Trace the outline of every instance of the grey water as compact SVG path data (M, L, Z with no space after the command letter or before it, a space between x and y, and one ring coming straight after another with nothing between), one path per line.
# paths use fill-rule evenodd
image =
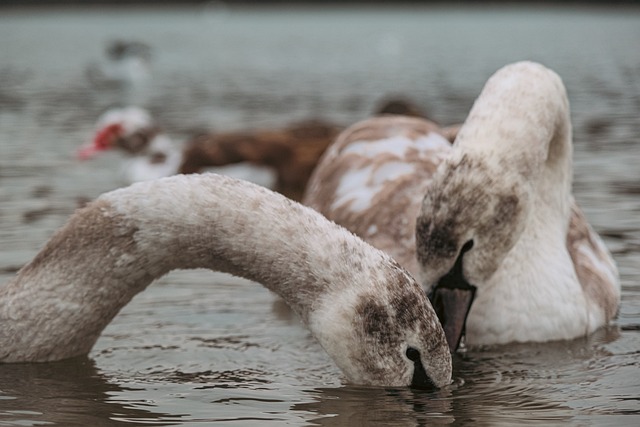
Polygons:
M347 425L351 426L484 425L640 425L640 7L449 7L445 6L325 7L232 7L216 1L203 6L116 8L0 8L0 286L36 254L39 248L82 202L122 185L122 154L110 153L90 162L78 162L72 153L90 138L96 118L108 107L133 104L147 108L176 141L200 129L229 130L278 126L306 118L322 118L345 126L369 115L381 99L393 95L412 99L441 124L461 123L489 75L502 66L521 59L537 60L556 70L564 79L570 97L574 130L574 193L594 228L601 233L620 267L623 302L615 324L590 336L568 342L506 346L468 350L456 356L454 383L446 389L433 392L351 386L283 302L257 284L207 271L179 271L164 277L135 298L110 324L87 357L49 364L0 365L0 425L114 426L135 425ZM139 81L115 83L94 73L105 63L104 46L113 39L142 41L151 47L150 77Z

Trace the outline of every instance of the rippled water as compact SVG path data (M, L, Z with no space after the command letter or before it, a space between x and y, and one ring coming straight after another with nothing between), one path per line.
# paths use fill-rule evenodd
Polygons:
M47 10L0 9L0 281L4 282L31 257L82 201L123 184L119 173L121 158L116 152L89 163L77 164L71 153L90 136L95 118L110 105L133 103L147 107L177 140L201 128L231 129L282 125L297 119L317 116L346 125L368 115L382 96L404 93L426 108L434 119L446 124L461 122L488 76L501 66L519 59L539 60L562 74L571 98L575 137L575 194L595 228L603 234L620 267L623 289L622 306L617 324L590 337L563 343L508 346L467 352L456 357L455 384L436 393L348 386L326 354L280 301L257 284L203 271L171 273L134 299L107 328L89 357L52 364L0 365L0 425L205 425L220 422L226 425L421 425L425 424L524 425L640 425L640 140L640 9L533 9L397 8L375 9L229 9L216 3L206 8ZM116 86L89 79L87 71L102 62L105 43L117 37L149 43L154 51L152 79L142 85Z

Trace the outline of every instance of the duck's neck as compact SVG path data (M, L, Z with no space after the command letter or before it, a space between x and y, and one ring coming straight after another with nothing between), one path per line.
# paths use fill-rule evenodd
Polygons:
M547 220L552 213L568 222L572 179L572 134L568 98L560 77L552 71L538 64L522 63L502 70L488 81L458 135L455 145L458 149L471 155L477 155L486 161L505 178L528 185L537 213L545 216Z
M157 181L142 183L106 194L75 214L63 228L57 232L32 262L23 268L13 280L0 289L0 362L54 360L88 353L102 331L123 306L155 279L174 269L206 268L226 272L260 282L283 297L304 321L309 321L311 306L340 286L364 284L376 270L367 263L390 262L380 252L372 251L346 231L325 220L317 213L257 186L215 175L179 176ZM343 280L347 276L354 276L353 280Z

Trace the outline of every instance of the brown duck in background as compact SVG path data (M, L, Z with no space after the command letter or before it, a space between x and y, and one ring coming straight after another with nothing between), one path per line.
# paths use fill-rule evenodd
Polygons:
M81 147L76 154L79 159L86 160L100 153L114 149L127 153L131 156L125 168L126 180L130 182L142 181L180 173L185 174L198 173L205 169L241 163L263 168L267 167L273 170L275 177L274 189L290 198L299 200L318 159L343 128L317 119L294 123L282 128L234 131L202 134L189 139L182 145L174 143L160 128L146 110L136 107L110 109L98 119L91 142Z
M135 156L135 162L130 165L127 173L129 181L133 182L181 173L185 174L198 173L208 168L244 163L259 167L268 167L274 171L275 190L294 200L300 200L310 177L320 158L342 130L342 126L319 120L306 120L275 129L261 129L201 134L190 139L181 147L172 143L167 135L162 133L147 111L134 107L110 110L99 119L93 141L79 151L79 157L85 159L93 156L98 152L117 148ZM391 98L381 101L373 115L398 115L426 117L426 113L411 102L400 98ZM458 126L440 128L441 134L451 141L455 138Z
M300 200L308 180L320 157L343 128L322 121L310 120L293 124L280 129L272 129L206 134L194 137L185 144L182 161L179 168L179 173L196 173L208 167L244 162L274 168L276 175L276 190L293 200Z

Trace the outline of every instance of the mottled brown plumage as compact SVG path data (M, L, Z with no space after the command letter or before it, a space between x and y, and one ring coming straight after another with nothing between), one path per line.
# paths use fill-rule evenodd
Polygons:
M345 130L327 151L312 175L303 202L389 254L418 278L427 291L431 289L460 261L460 275L478 289L466 323L468 343L484 345L517 341L541 341L573 338L590 333L615 317L620 299L620 285L614 261L599 237L590 226L571 195L572 165L571 126L566 92L560 77L539 64L524 62L504 67L491 78L461 128L440 129L433 123L416 118L389 116L365 120ZM468 244L471 249L462 257L461 248ZM456 134L453 146L447 141Z
M420 118L388 115L359 122L345 130L325 154L311 178L303 202L332 220L346 227L376 247L390 254L417 278L418 269L415 248L415 220L419 212L421 200L432 177L443 156L447 154L449 149L447 141L436 124ZM384 182L379 191L372 197L369 210L354 210L347 199L341 204L338 188L355 171L371 168L372 174L391 163L403 163L411 166L406 173ZM386 150L371 157L359 152L350 152L346 149L355 143L374 144L388 139L391 146L394 138L403 138L413 141L430 135L436 139L432 149L420 150L418 146L410 146L402 153Z

